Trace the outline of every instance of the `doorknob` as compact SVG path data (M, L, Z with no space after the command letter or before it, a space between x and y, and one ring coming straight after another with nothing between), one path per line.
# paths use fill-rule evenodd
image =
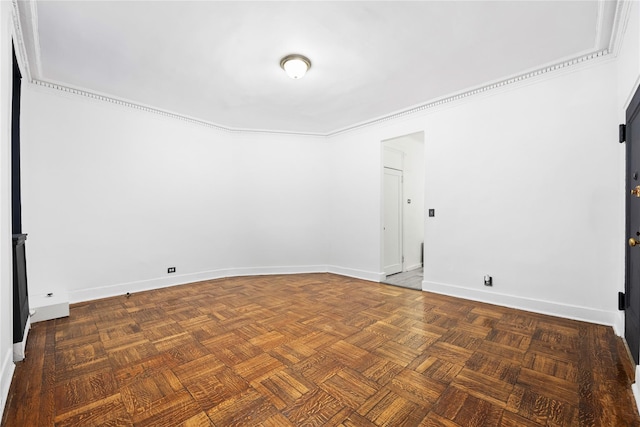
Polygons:
M630 191L631 195L633 195L639 198L640 198L640 185L638 185Z
M635 247L635 246L640 244L640 241L639 241L634 238L629 238L628 243L630 247Z

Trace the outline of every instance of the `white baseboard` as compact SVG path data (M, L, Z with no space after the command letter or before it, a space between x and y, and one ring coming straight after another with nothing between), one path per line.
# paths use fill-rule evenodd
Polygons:
M29 295L29 305L34 313L30 316L32 324L33 323L69 316L69 298L67 292L57 292L50 297L45 294L35 295Z
M16 362L22 361L25 357L25 352L28 335L31 325L31 318L32 317L28 316L26 321L25 328L22 341L18 343L13 343L13 361Z
M260 267L244 267L232 269L228 269L226 277L247 276L272 275L289 274L320 273L327 273L327 266L323 265L312 265L310 266L292 266Z
M576 306L541 300L526 298L494 292L473 289L433 282L422 281L422 290L486 303L509 307L538 313L611 326L613 327L617 324L616 320L617 312L611 311L600 310L584 307Z
M356 278L370 281L379 282L386 278L386 274L383 272L373 272L336 266L330 265L326 267L326 272Z
M614 321L613 328L616 335L620 337L624 337L625 325L625 316L624 311L618 311L614 316Z
M13 361L13 352L10 348L6 353L2 363L2 369L0 375L0 418L1 418L5 408L9 393L11 383L15 369L15 365Z
M69 292L69 303L75 303L105 298L132 293L145 291L179 285L194 282L217 279L228 277L226 268L221 270L217 270L187 274L172 274L171 277L165 277L133 282L129 282L105 286L72 291Z
M74 291L69 293L69 302L75 303L139 292L196 282L230 277L284 274L319 273L326 272L376 282L383 281L386 276L384 272L376 272L331 265L310 265L304 266L239 267L178 275L147 280ZM624 328L624 319L619 313L532 299L486 291L427 281L422 281L422 290L463 298L545 314L612 326L618 335L622 335Z
M231 268L194 273L176 275L172 274L171 277L165 277L141 281L118 284L74 291L69 292L69 302L75 303L145 291L201 281L212 280L230 277L287 274L318 273L322 273L329 272L327 266L323 265L313 265L309 266L281 266L259 267L247 267Z

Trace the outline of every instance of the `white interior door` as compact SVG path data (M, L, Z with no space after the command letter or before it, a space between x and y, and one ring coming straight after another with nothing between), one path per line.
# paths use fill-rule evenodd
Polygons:
M402 223L402 171L388 168L384 168L384 189L383 196L384 200L383 221L384 251L384 271L386 275L402 272L403 265L403 243L402 238L403 234Z

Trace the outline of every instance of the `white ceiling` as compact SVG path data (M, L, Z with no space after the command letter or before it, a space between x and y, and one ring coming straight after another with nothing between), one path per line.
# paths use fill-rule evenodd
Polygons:
M249 2L193 1L39 1L20 4L20 20L32 79L94 92L232 128L325 134L425 103L454 93L610 47L616 1L395 1ZM294 52L309 56L313 66L302 80L292 80L278 67L281 57Z

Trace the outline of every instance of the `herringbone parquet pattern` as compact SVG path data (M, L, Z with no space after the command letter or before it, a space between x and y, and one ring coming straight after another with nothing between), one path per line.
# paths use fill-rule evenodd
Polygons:
M26 360L18 364L2 426L16 426L252 426L640 426L630 387L631 368L619 338L607 327L556 318L327 274L301 275L220 279L74 305L69 318L35 324L30 334Z

